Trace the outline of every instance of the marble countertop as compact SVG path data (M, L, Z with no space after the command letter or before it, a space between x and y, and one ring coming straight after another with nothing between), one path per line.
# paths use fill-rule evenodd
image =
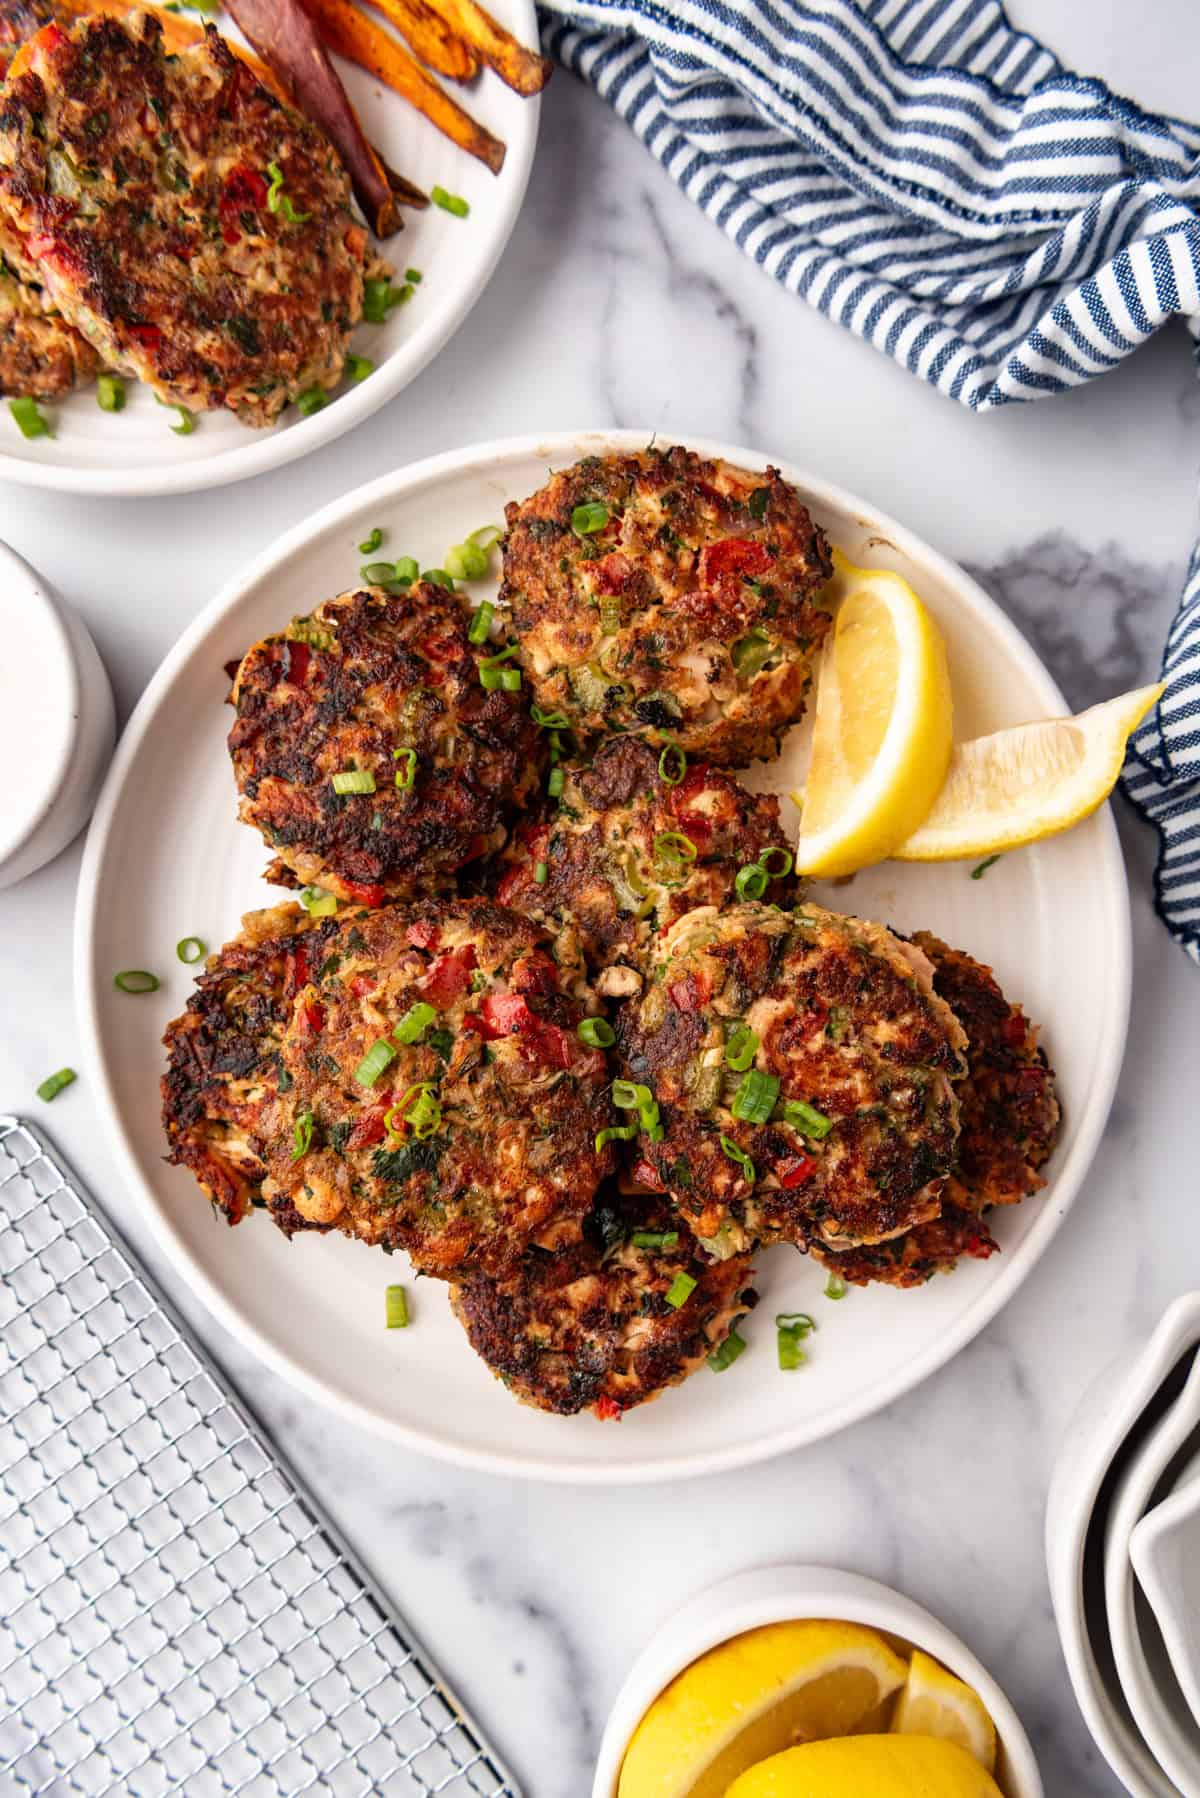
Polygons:
M0 1035L0 1107L39 1117L105 1201L459 1685L523 1780L528 1798L583 1798L604 1716L631 1659L664 1616L696 1588L731 1570L781 1559L812 1559L859 1569L901 1587L961 1632L1006 1687L1032 1732L1050 1794L1103 1798L1120 1790L1088 1740L1069 1689L1051 1616L1041 1549L1046 1482L1067 1417L1095 1373L1152 1325L1170 1297L1200 1282L1200 1243L1192 1217L1200 1139L1195 1079L1200 972L1171 944L1149 908L1150 834L1118 805L1133 897L1136 983L1125 1073L1104 1143L1074 1213L1017 1299L956 1361L891 1410L821 1445L748 1472L675 1487L590 1492L539 1487L459 1472L390 1448L303 1400L243 1351L197 1305L151 1246L115 1174L85 1080L47 1110L32 1095L47 1070L80 1059L68 973L78 847L0 900L5 1029ZM398 462L488 437L583 426L639 426L663 436L707 434L787 457L873 499L972 570L1040 650L1076 707L1153 677L1191 536L1200 445L1200 393L1183 330L1169 332L1100 384L1043 405L972 418L776 289L685 203L636 142L585 90L561 76L551 85L528 204L489 290L457 338L409 390L347 440L247 487L143 504L78 500L0 486L0 534L40 567L84 613L113 676L123 717L185 622L244 561L321 504ZM1120 82L1145 74L1138 97L1186 110L1186 96L1162 91L1172 23L1195 34L1182 0L1149 8L1133 45L1117 1L1040 4L1036 23L1061 52Z

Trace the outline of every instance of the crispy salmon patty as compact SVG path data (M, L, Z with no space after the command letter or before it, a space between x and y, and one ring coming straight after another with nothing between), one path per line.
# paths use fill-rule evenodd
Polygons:
M166 402L195 410L227 408L249 425L265 425L307 388L331 388L341 376L349 336L361 316L367 237L351 211L350 182L333 149L315 127L272 95L210 26L203 43L167 56L157 19L135 11L126 22L93 16L66 29L51 23L30 43L30 67L6 84L0 109L0 210L18 244L21 272L40 280L58 311L89 341L106 366L142 379Z
M585 957L591 967L614 970L610 981L600 980L600 991L627 996L641 981L627 982L624 971L641 969L658 938L689 910L733 900L738 874L770 851L769 869L790 868L791 858L780 824L778 802L773 796L749 794L731 774L628 735L603 743L591 761L562 764L559 792L547 799L537 820L522 823L493 867L493 888L499 901L540 920L571 919L578 927ZM772 902L788 901L796 888L792 878L764 875L763 895Z
M474 1348L514 1395L527 1404L558 1414L573 1414L590 1407L606 1419L653 1398L700 1367L754 1300L749 1258L710 1259L662 1199L610 1195L554 1250L529 1249L506 1280L494 1281L478 1276L452 1288L453 1304Z
M257 828L295 879L368 904L447 889L463 865L503 843L506 823L538 783L541 750L521 692L482 686L480 669L491 647L469 643L467 614L452 594L420 581L395 595L372 587L344 593L248 651L236 675L231 698L238 714L229 738L243 821Z
M660 746L669 740L720 765L740 765L776 753L781 734L803 711L814 657L828 629L829 617L816 602L832 570L828 545L798 497L773 468L759 474L675 448L587 458L556 474L524 503L508 505L501 598L507 602L539 706L560 713L585 739L614 729L643 730Z
M277 1110L266 1153L270 1173L263 1196L290 1205L304 1218L373 1244L406 1249L420 1272L448 1277L476 1270L494 1274L509 1270L532 1241L552 1246L556 1230L587 1212L599 1181L612 1168L612 1150L595 1138L613 1122L606 1057L580 1040L577 1025L594 1004L576 951L509 910L480 899L386 908L358 915L328 941L326 960L297 994L283 1041Z
M789 914L756 903L690 913L669 933L642 999L620 1008L616 1051L628 1078L629 1118L640 1120L637 1172L645 1184L667 1190L698 1236L720 1254L775 1240L845 1247L892 1237L937 1213L960 1131L956 1085L965 1073L965 1035L945 1001L935 995L928 958L881 926L804 904Z
M19 277L5 263L0 269L0 393L48 402L58 399L93 379L99 369L99 359L89 343L57 312L48 307L44 291ZM0 231L0 251L3 247L3 235Z

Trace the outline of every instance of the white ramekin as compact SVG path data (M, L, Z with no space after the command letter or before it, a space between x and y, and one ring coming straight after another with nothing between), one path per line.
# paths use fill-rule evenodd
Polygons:
M740 1573L699 1594L668 1620L635 1663L619 1693L603 1735L591 1798L616 1798L620 1768L629 1741L642 1716L662 1689L693 1660L717 1645L745 1631L776 1622L812 1618L838 1619L871 1626L925 1650L975 1689L995 1722L1000 1749L996 1778L1006 1798L1044 1798L1042 1782L1028 1737L1005 1693L969 1649L930 1613L898 1592L860 1575L826 1567L781 1565Z
M115 712L111 686L97 650L81 619L22 557L0 541L0 620L6 652L0 664L0 701L13 738L5 742L3 722L0 731L11 764L0 789L0 890L13 885L52 859L76 837L89 818L115 741Z

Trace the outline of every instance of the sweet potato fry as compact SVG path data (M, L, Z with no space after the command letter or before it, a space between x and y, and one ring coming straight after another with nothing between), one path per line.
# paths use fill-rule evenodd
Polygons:
M526 98L540 92L549 79L553 66L549 59L526 49L475 0L426 0L450 28L468 43L483 62L493 69L508 86Z
M358 10L351 0L308 0L316 25L327 48L358 64L406 99L447 137L498 173L505 157L505 146L452 100L395 39ZM248 0L236 0L240 7Z
M378 237L387 237L403 227L399 209L381 159L364 136L360 122L321 41L317 26L300 0L229 0L229 11L255 49L289 87L295 104L326 133L345 165L369 226Z
M430 204L430 197L415 184L397 172L381 157L381 162L390 187L398 203L419 210L426 210Z
M479 60L470 47L425 0L372 0L372 4L403 36L416 56L431 69L444 76L460 82L472 79L478 71Z

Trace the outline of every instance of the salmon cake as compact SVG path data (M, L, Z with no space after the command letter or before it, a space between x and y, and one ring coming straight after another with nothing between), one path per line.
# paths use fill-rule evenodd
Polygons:
M519 916L486 900L431 902L358 914L328 941L326 959L296 996L280 1053L282 1071L263 1191L269 1202L373 1245L407 1250L418 1272L445 1277L509 1272L532 1241L548 1247L589 1209L601 1178L612 1169L610 1079L605 1055L582 1039L578 1027L595 1005L577 951Z
M41 402L54 402L93 380L100 367L99 359L89 343L48 305L44 291L16 275L5 260L0 260L0 395L29 397ZM0 252L3 248L3 235L0 231Z
M454 594L422 580L397 593L367 587L341 594L250 649L237 670L230 699L238 715L228 737L243 821L257 829L280 859L273 878L322 888L342 898L373 904L451 889L461 868L503 844L508 821L539 784L541 746L520 690L482 684L490 646L470 643L468 616Z
M638 737L624 736L602 743L591 762L564 762L537 820L521 823L493 868L493 889L499 901L542 921L571 920L578 928L585 960L601 973L598 990L616 998L640 988L640 974L655 941L691 909L732 902L740 873L770 902L789 903L797 888L775 796L749 794L732 774L687 757L674 746L659 750ZM767 857L761 876L752 871Z
M827 541L796 494L774 468L759 474L677 448L589 457L558 473L526 501L507 506L502 599L507 601L537 702L544 710L560 712L584 739L614 730L641 730L659 747L676 740L687 752L728 767L775 755L781 734L801 714L829 617L818 601L832 568Z
M172 1165L187 1167L230 1224L239 1223L253 1205L262 1203L265 1139L272 1124L265 1114L277 1091L282 1041L296 994L325 959L325 947L339 927L333 918L314 919L298 905L286 904L245 915L240 934L209 959L183 1014L169 1025L163 1039L169 1062L160 1083L163 1122Z
M967 1039L951 1008L934 990L932 966L923 952L879 925L803 904L790 914L749 902L722 911L692 911L670 931L641 1001L621 1007L615 1028L622 1075L613 1097L627 1112L642 1181L667 1191L704 1245L719 1255L778 1240L843 1248L883 1241L937 1215L956 1154Z
M899 1286L917 1286L939 1272L951 1272L961 1257L987 1258L999 1249L984 1219L993 1206L1013 1204L1039 1191L1046 1183L1041 1172L1053 1151L1062 1120L1053 1071L1039 1042L1039 1029L1003 993L989 968L928 932L916 932L913 939L934 966L934 989L951 1007L968 1036L968 1075L959 1087L961 1124L955 1163L948 1182L940 1216L889 1242L836 1254L814 1245L814 1251L827 1267L852 1283L882 1282Z
M609 1192L564 1242L550 1250L530 1248L507 1278L497 1282L478 1275L452 1287L452 1303L475 1351L521 1402L562 1416L590 1409L602 1418L614 1419L688 1377L726 1340L737 1321L755 1302L749 1258L710 1259L661 1198L626 1198Z
M352 213L350 182L332 147L315 127L269 92L211 26L203 42L168 56L157 19L135 11L125 20L89 16L66 28L52 21L29 42L27 67L6 83L0 108L0 212L15 242L18 272L41 283L54 307L91 345L105 366L148 383L162 401L196 411L226 408L248 425L269 425L289 401L312 389L331 389L341 376L350 335L361 317L368 234Z

